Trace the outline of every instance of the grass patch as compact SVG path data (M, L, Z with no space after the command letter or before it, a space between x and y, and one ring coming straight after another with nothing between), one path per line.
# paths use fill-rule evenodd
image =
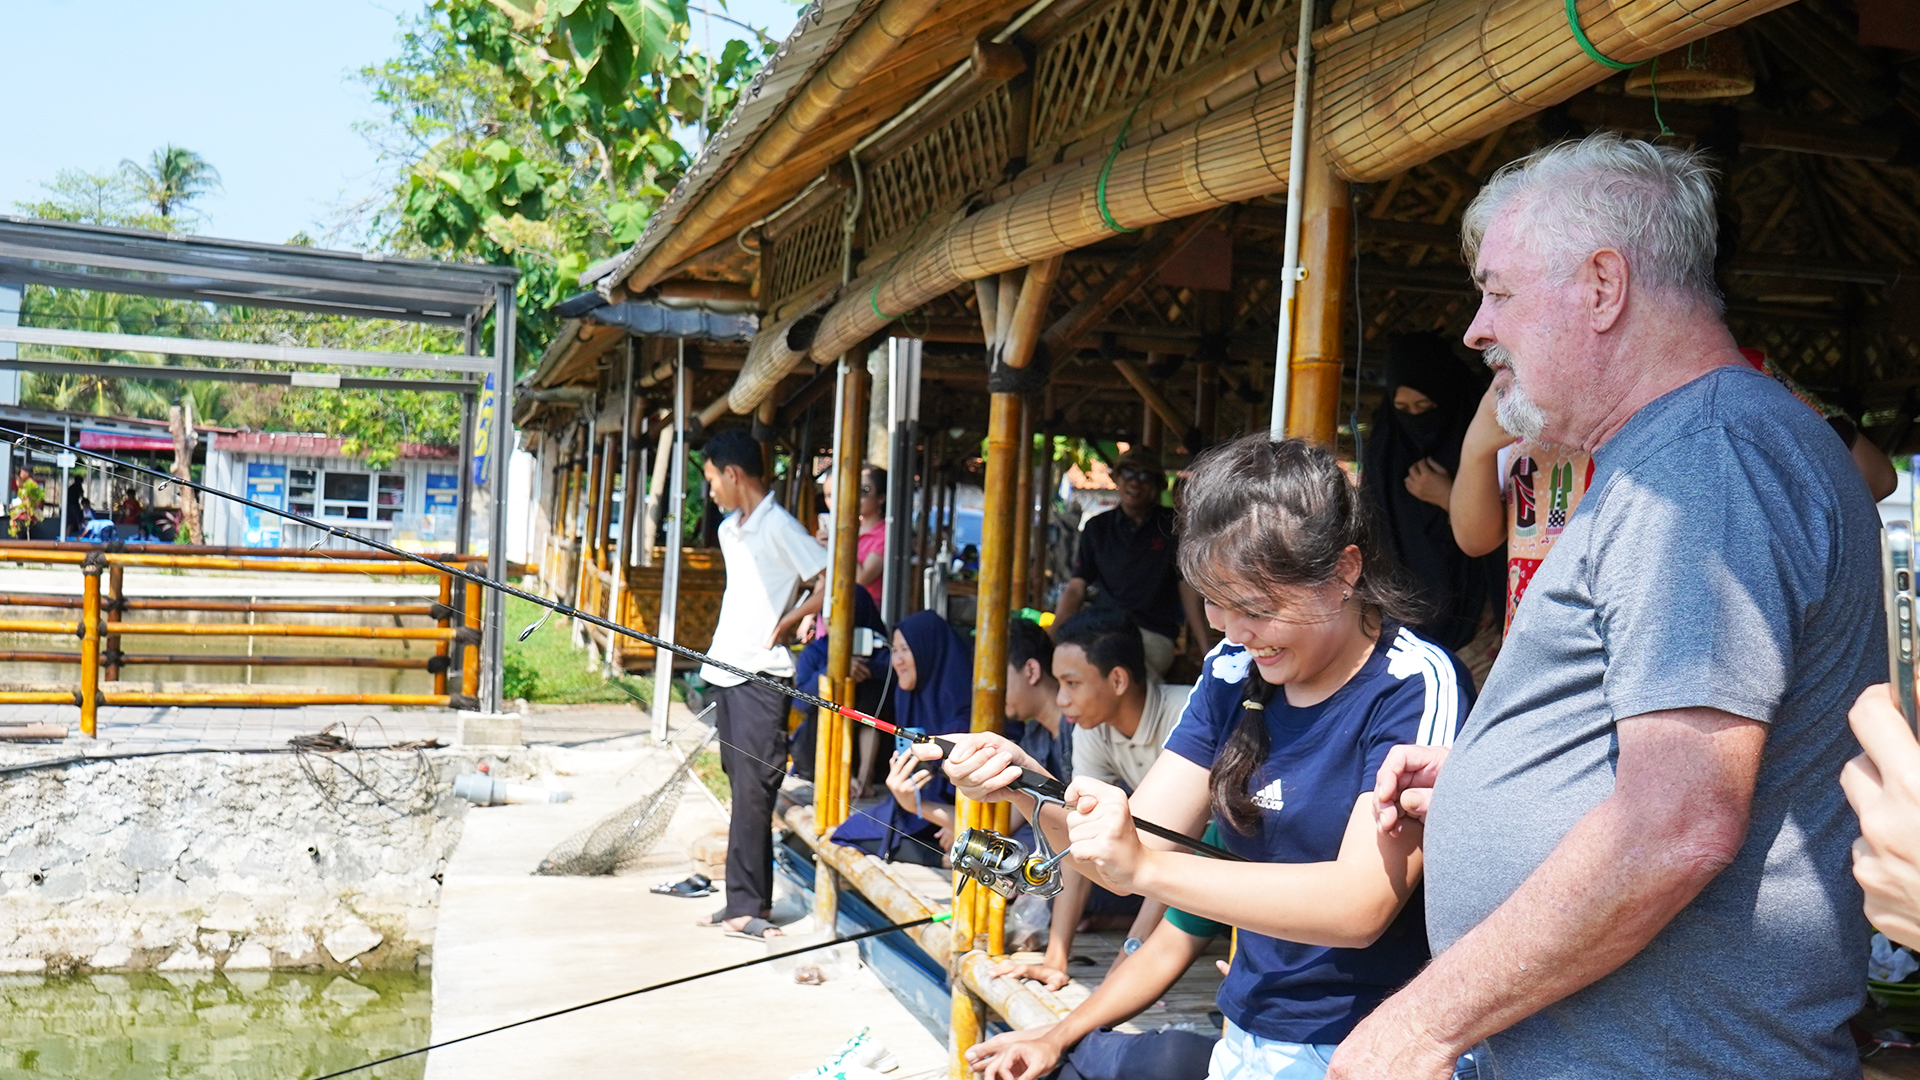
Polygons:
M507 597L503 666L504 696L509 700L523 698L532 703L634 703L646 707L653 697L651 677L604 677L598 669L589 670L587 650L573 646L568 622L555 617L523 642L516 640L522 629L538 621L547 610L517 597Z
M691 761L692 772L723 803L730 801L730 783L722 768L719 754L716 750L706 749L694 755Z

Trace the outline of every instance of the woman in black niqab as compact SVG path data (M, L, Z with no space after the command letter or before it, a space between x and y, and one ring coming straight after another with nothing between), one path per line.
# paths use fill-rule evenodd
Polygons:
M1443 496L1435 504L1414 494L1413 488L1448 487L1459 466L1461 446L1485 384L1476 371L1462 361L1444 338L1430 332L1400 335L1390 341L1384 365L1384 395L1362 449L1363 486L1380 516L1384 536L1432 614L1419 630L1434 642L1456 650L1473 639L1491 599L1501 590L1504 558L1499 554L1471 559L1456 545ZM1432 406L1418 412L1395 400L1402 386L1417 392L1402 398L1425 398Z

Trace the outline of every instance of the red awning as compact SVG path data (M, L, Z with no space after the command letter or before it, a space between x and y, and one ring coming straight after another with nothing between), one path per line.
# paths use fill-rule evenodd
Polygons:
M78 445L80 449L103 450L171 451L176 448L171 437L135 435L123 433L91 431L83 431L79 435Z

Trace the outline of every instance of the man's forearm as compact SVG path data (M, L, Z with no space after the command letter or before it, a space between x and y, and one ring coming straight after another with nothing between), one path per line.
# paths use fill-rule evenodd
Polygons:
M1103 981L1090 996L1059 1022L1052 1034L1063 1051L1094 1031L1119 1024L1139 1014L1163 996L1205 950L1208 940L1176 931L1151 936L1122 968Z
M1071 579L1062 591L1055 609L1055 627L1079 611L1085 600L1087 585L1086 580L1076 577Z
M1457 1054L1609 974L1643 949L1717 874L1726 861L1715 846L1690 844L1685 822L1649 821L1617 793L1578 822L1534 873L1485 920L1435 959L1413 982L1381 1006L1379 1021L1422 1033Z

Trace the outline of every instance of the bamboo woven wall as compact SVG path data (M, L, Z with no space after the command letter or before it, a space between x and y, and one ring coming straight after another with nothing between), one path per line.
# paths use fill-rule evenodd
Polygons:
M1320 133L1340 171L1352 180L1379 178L1473 139L1598 82L1611 72L1580 51L1558 7L1519 0L1438 0L1332 46L1322 57ZM1093 243L1113 234L1095 198L1103 167L1090 163L966 217L898 261L864 278L828 314L813 347L815 357L837 355L886 324L880 312L903 312L965 282ZM1122 227L1135 227L1270 193L1285 187L1293 79L1289 74L1191 124L1115 154L1104 186L1107 211ZM1599 48L1622 61L1641 60L1781 5L1782 0L1669 0L1650 4L1603 0L1585 4L1581 21Z
M861 232L865 247L877 247L913 228L931 212L963 196L981 192L1003 179L1004 168L1012 154L1009 137L1013 104L1006 84L1000 83L918 139L867 166Z
M844 196L830 199L806 213L791 225L768 238L760 293L766 308L771 310L815 284L839 274Z

